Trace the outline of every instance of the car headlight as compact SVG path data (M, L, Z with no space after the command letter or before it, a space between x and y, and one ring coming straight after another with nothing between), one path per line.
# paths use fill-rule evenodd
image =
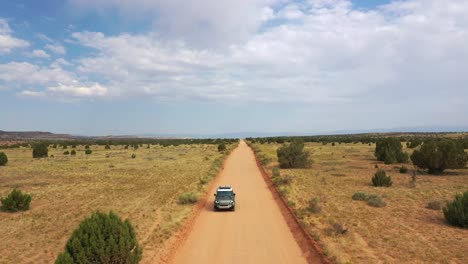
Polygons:
M220 202L216 200L215 203L218 204Z

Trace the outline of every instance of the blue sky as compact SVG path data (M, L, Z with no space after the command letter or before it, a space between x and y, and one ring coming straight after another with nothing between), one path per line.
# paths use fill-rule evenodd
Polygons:
M282 132L305 133L382 128L432 126L467 126L468 75L468 4L464 1L415 0L399 1L368 0L364 1L330 0L290 1L286 0L192 1L101 0L23 1L4 0L0 5L0 104L4 110L0 114L0 130L41 130L64 133L92 135L125 134L214 134L247 131L278 133Z

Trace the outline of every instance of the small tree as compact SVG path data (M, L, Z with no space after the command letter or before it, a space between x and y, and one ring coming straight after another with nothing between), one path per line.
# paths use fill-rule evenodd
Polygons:
M8 159L7 155L4 152L0 152L0 166L4 166L8 163Z
M37 158L48 157L48 148L46 144L40 143L38 144L33 145L33 158Z
M11 212L25 211L29 209L30 207L30 203L32 198L31 195L25 194L24 194L19 190L15 188L12 191L5 199L1 199L1 201L2 205L0 209L4 211Z
M88 155L92 154L92 150L88 149L86 149L85 152L86 155Z
M373 179L372 177L372 182L374 186L379 187L389 187L392 185L392 181L390 176L387 176L384 170L379 169L374 175Z
M71 156L75 156L76 155L76 151L74 150L73 149L70 153Z
M452 225L464 228L468 228L468 190L462 194L457 194L452 202L448 202L446 207L443 210L444 216L447 222Z
M408 154L402 151L402 146L398 138L386 138L380 140L376 143L375 156L379 161L383 161L387 164L392 164L397 162L400 163L408 163Z
M463 145L457 141L448 139L438 141L434 140L426 141L419 150L415 150L411 156L412 163L422 169L428 169L429 174L440 174L447 169L458 169L463 168L466 166L468 159L468 154L464 152Z
M133 264L140 262L142 255L142 249L137 241L134 229L128 219L123 221L113 212L106 214L99 212L95 212L88 218L81 222L79 226L72 234L65 247L65 251L59 255L55 263L57 264L74 263L100 263Z
M111 149L110 145L108 144L106 144L105 147L106 151L107 150Z
M90 146L89 145L85 145L85 149L90 149Z
M304 151L304 144L301 142L294 142L290 144L282 146L277 150L277 154L278 160L280 164L280 168L309 168L312 162L307 151Z
M226 145L223 143L222 143L218 145L218 151L221 152L225 151L226 149Z

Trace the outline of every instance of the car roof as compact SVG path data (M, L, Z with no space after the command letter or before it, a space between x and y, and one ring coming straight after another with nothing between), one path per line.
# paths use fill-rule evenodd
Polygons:
M218 191L233 191L232 187L230 186L219 186L217 190Z

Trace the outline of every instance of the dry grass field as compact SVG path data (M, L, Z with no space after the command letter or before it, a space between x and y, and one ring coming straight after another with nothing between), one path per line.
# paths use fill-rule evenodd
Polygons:
M453 227L445 224L442 210L433 210L426 208L428 202L452 200L454 195L468 190L468 170L449 170L444 176L417 175L416 188L411 187L411 164L406 165L410 170L407 174L400 174L398 169L401 165L385 165L381 162L377 162L374 156L375 145L349 144L324 145L316 143L306 143L306 150L310 152L314 163L310 169L281 169L281 176L290 175L292 180L290 184L282 187L289 202L313 236L321 243L327 255L338 263L468 263L468 230ZM352 201L353 193L360 192L382 196L387 205L381 208L371 207L364 201ZM393 178L393 186L389 188L371 186L371 178L376 171L375 164ZM253 144L262 154L273 160L266 167L271 175L271 168L277 165L276 150L280 144ZM304 213L310 199L317 199L321 211L317 213ZM348 230L343 234L334 233L341 226ZM404 149L410 154L412 150Z
M153 144L149 150L145 145L136 150L126 149L121 146L112 146L111 150L105 150L103 146L91 146L93 153L86 157L83 145L76 148L77 153L76 157L62 155L65 150L49 148L49 156L53 154L55 158L33 159L31 149L23 148L2 150L8 155L9 163L0 169L0 196L5 197L15 186L32 195L31 209L23 213L10 213L0 212L0 263L51 263L63 249L68 238L82 220L96 210L107 211L112 210L124 219L128 218L136 229L138 239L143 248L143 263L158 253L162 244L190 213L193 207L189 205L178 205L177 199L181 193L192 191L204 192L199 179L207 176L215 160L224 157L217 150L217 145L187 145L164 147ZM134 152L137 158L130 158Z

